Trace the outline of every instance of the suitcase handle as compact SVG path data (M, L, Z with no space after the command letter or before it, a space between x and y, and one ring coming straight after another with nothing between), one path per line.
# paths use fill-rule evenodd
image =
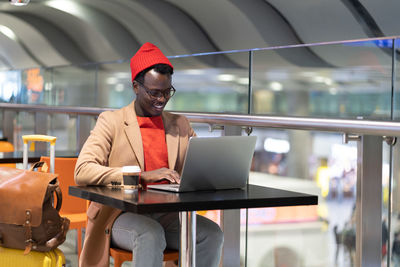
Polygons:
M55 144L57 137L45 135L23 135L22 137L24 144L26 144L30 141L48 142L50 142L50 145L55 145Z
M29 141L34 142L49 142L50 144L50 172L54 174L55 154L55 145L57 137L45 135L37 135L33 134L35 135L23 135L22 138L24 143L23 160L23 168L27 170L28 162L28 143Z

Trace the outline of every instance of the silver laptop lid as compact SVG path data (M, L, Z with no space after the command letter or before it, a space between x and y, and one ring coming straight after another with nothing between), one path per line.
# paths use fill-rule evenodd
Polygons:
M187 151L179 190L180 192L189 191L205 190L228 189L241 188L245 187L248 178L257 137L255 136L223 136L221 137L192 137L189 141L189 145Z

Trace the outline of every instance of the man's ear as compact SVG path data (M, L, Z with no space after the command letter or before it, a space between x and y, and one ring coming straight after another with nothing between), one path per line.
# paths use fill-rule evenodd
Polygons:
M138 93L139 88L137 87L139 86L138 82L134 80L132 83L133 89L135 94L137 95Z

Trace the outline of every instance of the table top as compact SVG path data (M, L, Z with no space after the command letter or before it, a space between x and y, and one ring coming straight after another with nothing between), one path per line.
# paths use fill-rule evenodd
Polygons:
M69 194L77 197L96 202L126 211L138 213L170 212L185 211L229 209L288 206L309 205L318 205L318 196L283 190L253 185L249 185L244 189L240 189L209 191L204 191L176 193L153 190L142 191L126 190L122 188L116 188L100 186L69 186Z
M0 163L22 163L23 161L23 152L21 151L15 151L13 152L0 152ZM35 162L39 161L41 156L49 156L51 152L47 151L36 151L32 152L28 152L28 162L32 163ZM56 149L55 156L58 157L78 157L79 153L79 151L67 150L61 150L57 151Z

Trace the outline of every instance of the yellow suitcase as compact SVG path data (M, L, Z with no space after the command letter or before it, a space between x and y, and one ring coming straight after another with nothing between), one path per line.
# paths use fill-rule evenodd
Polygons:
M63 253L59 249L55 249L48 252L42 252L32 251L26 255L23 254L24 250L6 248L0 247L0 267L65 267L65 257Z

